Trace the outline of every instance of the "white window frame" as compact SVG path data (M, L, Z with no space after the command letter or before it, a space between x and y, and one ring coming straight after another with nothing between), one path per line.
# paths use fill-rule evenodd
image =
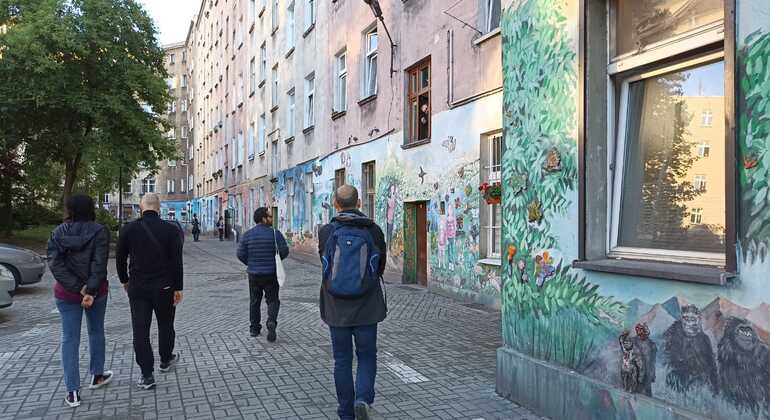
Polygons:
M266 42L263 42L260 48L260 81L262 82L266 81L267 73L267 59L268 61L267 53L267 49Z
M707 183L707 176L703 174L698 174L693 177L693 188L697 189L695 190L705 192L708 184Z
M501 204L487 204L482 197L481 200L481 206L487 217L487 224L481 228L483 229L485 238L485 259L499 260L502 254L501 250L502 246L502 242L495 244L496 231L501 231L500 238L502 238L502 219ZM485 182L491 184L502 181L502 162L503 132L496 132L486 136L487 159L484 166L484 172L486 176ZM496 165L494 161L496 140L500 142L500 152L499 156L500 160ZM500 217L495 217L500 209ZM492 224L494 219L497 219L497 224ZM452 203L446 203L447 207Z
M292 50L295 46L295 1L291 1L287 9L287 28L286 32L287 52Z
M271 27L272 31L275 31L279 26L279 0L273 0L272 6L271 21Z
M256 9L256 0L249 0L249 23L251 24L255 24L257 12Z
M255 154L255 122L250 122L248 129L247 143L248 153L248 159L253 161Z
M698 144L698 149L697 153L700 158L706 158L710 156L710 151L711 147L709 142L705 141Z
M237 158L238 158L237 162L239 166L242 166L244 161L244 135L243 130L239 130L237 141Z
M277 64L272 67L271 73L271 77L272 81L271 86L272 87L271 94L271 107L277 107L279 99L279 72L278 66Z
M316 0L305 0L305 11L304 9L305 21L304 30L307 32L315 25L317 16L316 15Z
M713 266L726 266L726 253L686 251L619 246L619 228L623 186L623 176L613 176L612 170L608 175L609 200L608 237L607 255L612 258L621 258L695 264ZM724 60L724 50L693 56L691 58L645 72L621 79L619 89L617 128L612 127L609 136L609 156L614 156L614 174L623 174L624 170L629 88L631 83L715 61ZM670 45L669 49L656 50L640 54L644 60L638 56L625 59L637 66L643 66L657 60L658 54L662 51L681 51L682 45ZM612 76L618 73L617 66L620 61L609 64L608 71ZM690 38L683 41L693 49L704 45L692 44ZM614 115L610 111L610 122L615 121ZM702 37L700 42L707 42L708 37ZM614 102L610 89L610 105ZM611 105L610 110L615 107Z
M185 178L180 178L180 192L183 193L187 191L185 187L186 187L185 184L186 181Z
M347 64L347 51L343 50L335 56L335 79L334 102L334 112L343 112L347 110L347 77L348 73Z
M253 95L256 91L257 87L256 70L256 57L252 57L250 61L250 94L252 94Z
M295 136L296 126L296 95L295 88L291 88L287 93L288 110L287 115L287 138L291 138Z
M148 177L143 180L142 187L142 192L143 194L150 193L155 193L156 191L156 181L155 177Z
M365 98L376 95L378 90L377 75L377 64L379 41L379 35L377 25L364 33L364 71L362 95ZM373 49L370 49L370 38L373 34L377 37L377 47ZM374 84L373 89L370 89L372 77L374 80Z
M494 7L495 3L503 3L502 0L485 0L485 6L484 27L485 33L489 33L498 30L500 27L500 20L502 17L502 4L497 7L500 9L500 15L498 18L497 25L493 27L492 17L493 19L492 11Z
M304 124L305 129L315 126L315 73L312 73L305 78L305 101Z
M712 127L713 125L713 111L709 109L707 110L702 111L701 120L701 127Z
M703 210L702 206L698 208L694 208L690 209L690 223L693 224L702 224Z
M167 167L176 167L177 165L176 160L169 159L167 162Z
M266 114L264 113L259 116L258 131L258 152L261 156L265 154L266 142Z

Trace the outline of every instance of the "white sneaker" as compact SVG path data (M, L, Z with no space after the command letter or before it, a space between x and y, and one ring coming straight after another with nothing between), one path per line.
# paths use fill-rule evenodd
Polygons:
M112 381L113 377L113 371L106 371L101 375L96 375L92 376L91 383L90 381L89 389L94 390L99 389L106 386ZM101 382L98 380L101 379Z
M65 397L65 402L68 406L72 408L79 407L81 404L81 399L79 391L71 391L73 392L68 392L66 398Z

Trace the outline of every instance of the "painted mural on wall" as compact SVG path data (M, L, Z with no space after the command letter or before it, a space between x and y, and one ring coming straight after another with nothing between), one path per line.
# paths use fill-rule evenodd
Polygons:
M577 226L576 115L578 2L574 0L522 0L505 12L502 21L503 42L504 96L503 239L507 257L502 302L504 344L517 351L568 368L630 392L658 398L705 415L735 419L770 418L770 261L767 254L770 226L770 111L768 96L770 75L770 25L760 20L749 24L739 20L739 74L741 85L739 135L742 166L740 181L741 210L739 250L742 254L737 282L723 288L617 275L583 272L568 265L576 256ZM584 402L592 412L611 413L619 406L629 409L617 418L635 418L634 407L627 402L615 401L609 395ZM742 3L739 16L758 15L755 7L770 13L770 5L752 0Z
M362 163L375 161L376 186L374 200L374 219L382 227L388 248L388 269L396 273L403 272L408 244L405 240L405 203L425 201L427 208L429 281L434 285L498 297L501 289L499 271L479 264L481 229L479 218L480 195L478 189L480 172L478 136L461 140L448 136L443 140L410 152L409 159L405 159L400 136L394 135L373 142L340 151L317 161L282 172L277 176L275 202L278 207L279 227L288 234L292 246L311 251L317 246L317 228L329 222L335 215L332 200L337 171L345 169L345 182L357 187L362 193ZM304 179L312 175L312 191L307 191ZM290 183L294 185L293 199L290 193ZM303 205L301 196L311 205Z

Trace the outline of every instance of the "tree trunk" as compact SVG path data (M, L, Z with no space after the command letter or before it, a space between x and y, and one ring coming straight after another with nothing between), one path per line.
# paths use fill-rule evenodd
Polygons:
M77 175L82 156L82 152L79 152L74 159L67 160L65 167L65 180L63 190L63 196L62 198L64 217L67 218L66 209L66 202L71 196L77 179Z

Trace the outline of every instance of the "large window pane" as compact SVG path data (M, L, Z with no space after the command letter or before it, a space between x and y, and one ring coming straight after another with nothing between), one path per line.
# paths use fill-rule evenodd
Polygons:
M633 82L629 86L627 110L625 160L618 244L622 246L671 250L711 252L724 252L725 206L725 149L724 144L725 130L723 118L715 118L710 126L702 125L700 117L704 110L711 110L716 115L724 115L724 63L720 61ZM708 184L694 185L693 179L708 173ZM704 154L700 145L706 140L710 146L709 153Z
M723 0L615 0L615 15L616 55L620 55L637 50L645 46L662 41L723 19Z

